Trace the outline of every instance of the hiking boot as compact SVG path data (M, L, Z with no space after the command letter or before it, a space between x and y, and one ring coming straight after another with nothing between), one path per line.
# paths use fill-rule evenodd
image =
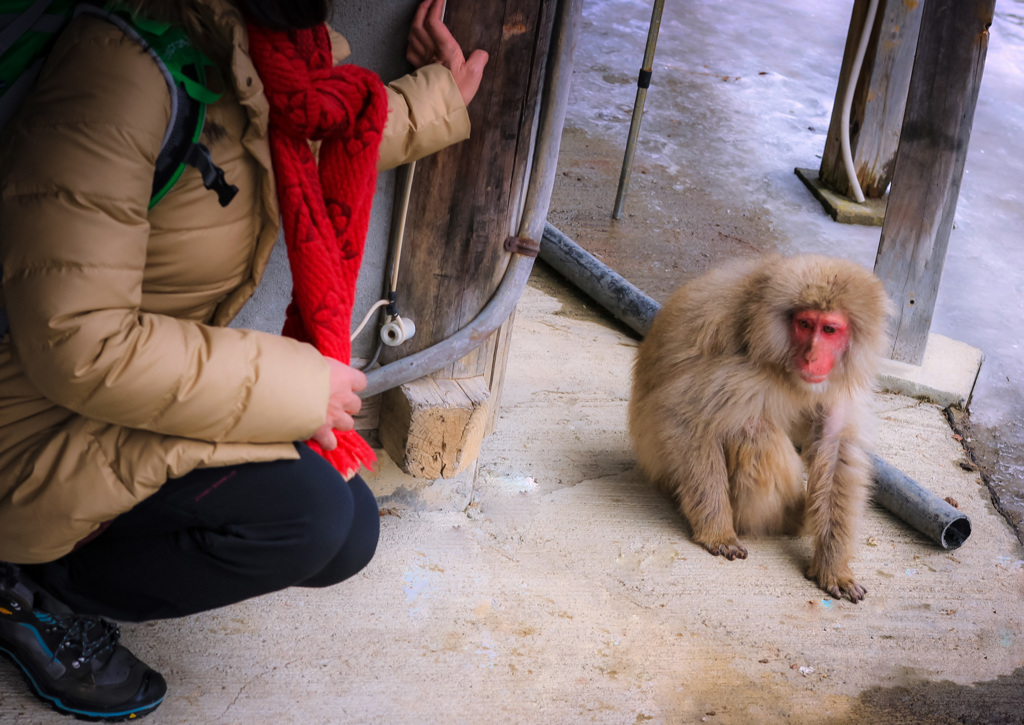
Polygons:
M36 695L59 712L92 721L118 721L137 718L152 712L162 701L166 692L166 684L162 676L143 663L119 643L119 626L100 617L77 615L29 582L14 565L0 562L0 652L12 660Z

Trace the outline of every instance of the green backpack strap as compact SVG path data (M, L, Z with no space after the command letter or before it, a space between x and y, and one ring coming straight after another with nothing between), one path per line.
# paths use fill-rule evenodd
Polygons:
M71 17L75 0L0 0L0 128L4 127L17 110L34 83L55 38Z
M0 130L17 110L34 83L57 36L72 17L78 14L89 13L113 23L142 46L154 60L166 81L171 98L171 115L156 164L150 204L150 209L169 191L188 165L197 168L206 187L217 192L221 205L226 206L237 192L237 188L227 183L222 170L214 163L207 147L200 142L207 104L215 102L221 96L207 86L207 77L216 72L213 62L193 45L182 29L135 16L124 3L112 1L103 6L76 0L0 0Z
M79 5L75 12L98 15L113 23L139 42L155 61L166 81L171 97L171 115L156 166L150 208L160 201L179 179L186 166L194 166L200 173L205 187L216 192L221 206L227 206L237 193L238 188L226 182L223 170L214 163L208 148L200 142L207 106L222 97L207 86L207 77L217 71L214 63L193 44L181 28L133 15L129 8L118 2L109 2L103 7L86 4Z

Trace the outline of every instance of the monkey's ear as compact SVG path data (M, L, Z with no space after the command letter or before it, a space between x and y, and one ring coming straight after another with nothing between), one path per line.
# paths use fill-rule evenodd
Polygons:
M796 293L789 284L779 284L779 264L783 258L769 258L764 266L758 268L749 275L741 292L742 307L738 315L738 337L744 342L744 353L755 359L785 366L789 356L789 328L795 311L792 302Z

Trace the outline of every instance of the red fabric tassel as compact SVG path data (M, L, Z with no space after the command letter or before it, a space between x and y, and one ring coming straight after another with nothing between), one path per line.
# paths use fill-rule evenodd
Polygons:
M282 334L313 344L323 354L349 364L351 314L376 182L378 151L387 114L387 95L377 74L354 65L334 66L327 26L291 31L276 31L248 23L250 54L261 79L270 105L270 144L285 238L293 282L293 292ZM334 431L339 445L334 451L324 451L313 441L308 442L348 478L364 465L370 469L377 458L368 444L354 431ZM321 140L318 163L309 145L310 140Z

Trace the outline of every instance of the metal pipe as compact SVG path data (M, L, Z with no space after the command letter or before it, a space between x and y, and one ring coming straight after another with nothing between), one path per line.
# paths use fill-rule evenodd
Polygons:
M654 317L660 309L660 305L583 249L555 227L548 225L543 236L540 256L554 267L569 281L587 294L612 315L627 324L642 337L646 334ZM964 543L971 533L970 519L955 508L879 457L873 455L874 501L945 549L955 549Z
M645 335L659 307L658 303L600 261L552 225L546 224L540 251L540 257L584 292L596 300L617 319L624 323L641 336Z
M539 241L543 233L556 171L560 140L568 100L573 58L582 18L582 0L562 0L558 19L549 54L549 67L541 104L534 162L528 186L518 236ZM474 320L448 338L422 351L367 372L367 386L360 394L364 399L432 373L463 357L488 339L509 316L520 298L533 266L533 257L513 255L494 294Z
M940 497L924 488L905 474L877 456L871 455L874 470L873 475L875 482L874 501L947 550L959 548L971 534L971 523L968 517Z
M613 219L621 219L623 207L643 114L647 90L651 80L655 50L660 28L664 0L655 0L652 13L642 67L639 73L637 84L637 90L625 152L613 213Z

